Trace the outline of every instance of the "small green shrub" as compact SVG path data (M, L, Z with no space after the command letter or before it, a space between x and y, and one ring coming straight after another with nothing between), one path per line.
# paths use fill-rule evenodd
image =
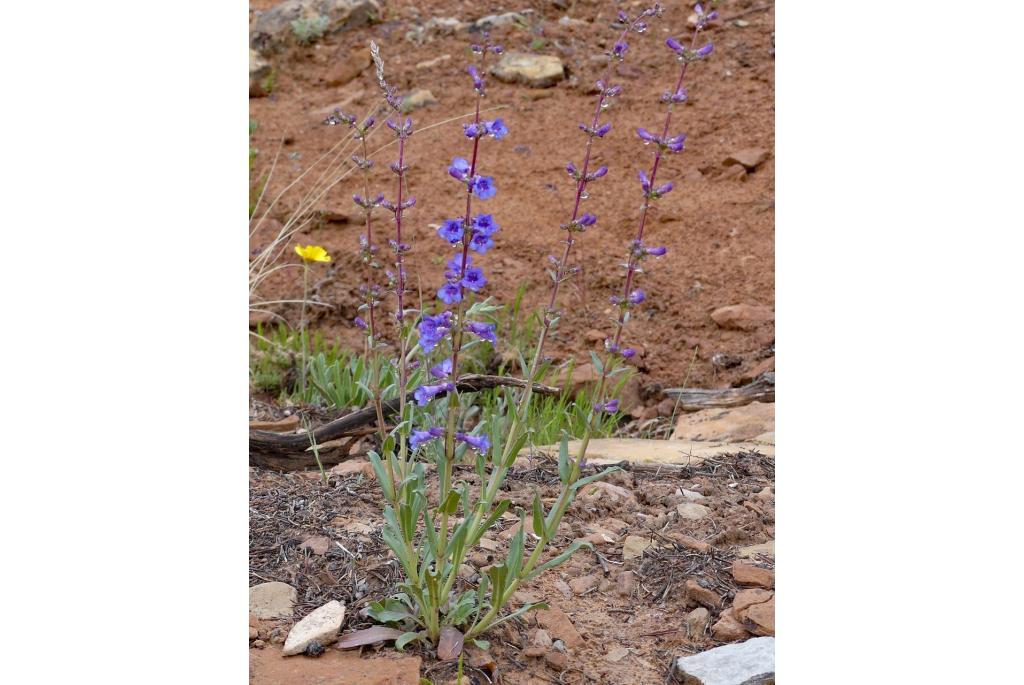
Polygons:
M304 17L292 21L291 26L293 34L299 44L304 46L313 44L322 38L329 24L330 19L326 16L321 15L311 18Z

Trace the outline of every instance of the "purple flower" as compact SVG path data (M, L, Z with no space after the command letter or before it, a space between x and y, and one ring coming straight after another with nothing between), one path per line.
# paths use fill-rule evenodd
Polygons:
M414 393L414 398L419 406L424 406L436 396L440 393L448 391L453 391L455 388L454 384L449 382L433 385L424 385L418 388Z
M490 342L492 346L496 346L495 324L492 324L470 321L466 323L466 329L470 332L479 337Z
M473 191L477 196L478 198L483 200L488 199L496 194L496 189L492 177L480 176L475 176L473 183Z
M461 281L462 286L474 292L477 292L484 287L487 281L481 268L467 268L464 276Z
M683 151L686 137L686 134L681 134L664 141L665 146L672 152L677 153Z
M490 448L490 444L488 436L484 434L477 436L470 435L465 433L457 432L455 436L456 440L465 443L477 451L482 454L487 452Z
M509 131L502 119L498 118L493 121L485 123L486 132L496 140L500 140L506 136L509 132Z
M662 196L670 192L674 188L674 184L671 182L669 182L657 188L654 192L656 196Z
M597 137L603 138L611 128L611 123L607 123L595 130L594 133Z
M462 255L457 253L447 264L447 268L444 276L450 280L458 280L464 268L469 268L472 264L472 255L467 255L463 264Z
M445 220L439 228L437 232L439 236L454 245L462 239L464 232L462 219L451 219Z
M665 255L667 251L667 248L663 246L659 246L661 247L645 248L646 254L653 256L658 257Z
M601 178L608 173L608 166L601 166L594 172L589 175L590 180Z
M361 317L357 316L354 320L354 324L359 328L365 330L369 327L367 324Z
M637 135L642 139L647 142L658 142L661 140L649 132L644 128L637 128Z
M460 302L462 299L462 295L461 288L456 284L450 283L446 283L438 290L437 297L449 305L450 305Z
M474 123L464 124L464 132L467 138L473 139L479 136L481 133L480 127Z
M451 311L446 311L433 317L424 316L418 327L420 338L420 345L425 352L429 352L450 332L452 315Z
M469 243L469 248L480 254L485 254L490 248L494 246L494 242L487 234L480 232L475 232Z
M410 447L414 450L420 446L444 435L444 428L440 427L433 427L426 430L413 430L410 439Z
M482 92L484 88L484 84L477 68L473 65L468 65L467 70L473 81L475 91Z
M614 414L618 410L619 406L619 399L614 399L602 405L600 404L595 404L593 408L597 411L603 411L610 414Z
M621 350L621 356L626 359L630 359L636 355L636 350L632 348L625 348Z
M468 161L460 157L455 157L448 169L448 173L457 180L464 181L466 178L470 170L470 166Z
M644 193L649 193L651 188L651 183L647 176L643 170L638 170L638 176L641 183L642 189Z
M613 56L621 60L628 49L628 44L624 41L618 41L614 44L612 52Z
M597 218L594 214L590 213L585 213L577 219L577 223L583 227L587 227L591 226L596 223Z
M486 236L492 236L499 228L497 224L494 220L492 214L478 214L473 219L473 228L474 232L483 234Z
M675 52L680 53L684 50L683 46L675 39L670 36L666 41L666 45Z
M567 164L565 168L568 174L575 179L579 174L577 167L571 162Z
M642 288L637 288L629 294L628 299L629 303L635 305L642 303L646 299L645 294Z
M699 58L705 58L712 53L714 48L712 43L709 43L700 48L695 53L701 57Z
M430 368L430 374L435 378L440 379L444 379L450 376L452 372L452 360L449 358Z

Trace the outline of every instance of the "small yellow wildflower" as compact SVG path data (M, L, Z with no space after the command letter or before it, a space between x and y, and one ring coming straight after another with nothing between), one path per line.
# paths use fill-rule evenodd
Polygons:
M311 245L304 247L296 244L295 249L296 253L306 262L331 262L331 257L322 246Z

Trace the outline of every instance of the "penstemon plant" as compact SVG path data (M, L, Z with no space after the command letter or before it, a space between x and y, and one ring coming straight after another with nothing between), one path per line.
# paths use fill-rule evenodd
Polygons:
M501 613L520 585L561 564L589 542L578 540L544 557L579 489L615 471L615 467L584 477L587 443L604 414L617 411L617 400L608 400L609 379L622 372L633 351L622 347L622 336L633 309L644 301L644 292L634 286L645 258L662 256L666 249L644 245L644 230L652 203L672 190L672 182L655 187L662 156L682 151L685 135L669 136L673 108L687 99L683 82L688 64L708 57L711 45L696 49L697 36L715 16L697 5L698 21L689 48L670 38L667 43L683 63L673 89L662 97L668 109L660 136L638 129L642 142L656 145L650 173L639 172L643 197L636 235L629 245L623 294L612 299L618 310L603 362L593 357L600 376L577 456L569 457L568 435L563 432L558 456L559 494L549 508L535 491L530 510L516 509L518 520L506 557L483 573L475 588L459 581L459 567L480 540L512 506L510 500L498 498L501 485L532 431L527 422L534 385L540 378L545 341L559 320L558 297L561 285L579 270L571 264L573 246L598 219L582 209L592 183L608 174L607 166L591 169L594 145L612 129L605 116L621 88L610 83L613 66L627 58L629 34L645 32L651 19L661 17L664 9L657 3L631 17L620 11L621 33L611 48L589 123L578 125L586 139L581 166L569 163L566 168L576 188L572 216L560 227L566 232L561 258L550 257L551 287L530 365L520 360L527 382L518 395L506 387L503 402L469 430L458 383L461 359L472 345L497 344L495 306L481 296L488 282L480 262L494 246L499 227L495 216L475 208L499 192L494 177L485 175L487 138L499 142L511 133L502 119L485 120L481 117L487 57L503 51L483 34L483 42L472 46L473 62L466 68L477 97L473 119L462 128L469 145L467 157L453 157L446 173L461 186L458 216L441 221L436 234L454 250L436 294L441 308L406 309L407 280L403 258L412 248L402 240L403 214L416 200L407 196L406 142L414 133L411 119L385 121L398 139L398 160L390 166L397 177L395 200L370 199L365 137L374 121L357 125L354 117L338 114L338 121L353 127L364 142L363 154L354 161L364 172L364 192L354 199L365 211L367 231L360 244L367 275L361 309L370 321L357 317L356 324L367 334L367 364L375 370L366 391L376 404L381 448L369 456L385 498L383 538L399 560L404 576L397 595L369 605L368 616L406 631L395 642L400 649L414 640L437 645L439 655L455 656L468 641L487 646L482 637L489 629L546 604L527 604L508 614ZM394 256L384 289L373 282L378 245L373 242L370 213L379 206L393 215L394 237L388 243ZM383 361L379 310L388 294L395 295L395 358ZM387 85L377 45L371 45L379 84L397 115L395 91ZM384 397L398 395L398 424L388 431L381 408ZM471 464L480 485L454 481L455 464ZM383 364L393 364L396 382L383 389L378 382ZM435 465L440 483L436 495L427 490L426 466Z

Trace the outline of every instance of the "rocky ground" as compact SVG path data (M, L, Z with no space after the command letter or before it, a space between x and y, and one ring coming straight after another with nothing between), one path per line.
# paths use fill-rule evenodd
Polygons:
M663 682L678 657L707 652L722 644L744 643L754 636L774 636L774 421L761 407L754 406L681 417L676 440L599 440L590 451L596 464L628 462L627 470L584 490L562 523L559 547L581 537L594 544L594 552L582 551L565 564L522 588L512 604L542 600L552 607L492 630L490 652L473 652L469 682L622 684ZM397 562L380 538L382 500L368 463L358 458L333 468L325 485L316 471L285 474L250 469L250 609L251 683L294 685L317 683L415 683L420 675L442 684L454 678L452 663L438 661L430 651L412 647L402 656L383 643L343 651L335 641L371 624L362 611L368 603L392 593L399 578ZM521 458L509 476L507 497L528 507L536 487L548 505L557 494L557 468L541 449ZM505 551L515 523L509 515L471 554L461 576L465 589L473 586L479 572ZM313 635L326 649L321 656L283 656L282 651L302 652ZM737 431L759 433L741 443L730 439ZM473 484L476 475L466 470L458 475ZM368 675L339 680L341 672ZM681 437L701 432L700 441Z
M557 226L565 221L571 191L564 167L568 161L580 162L584 141L575 126L593 106L592 85L605 66L602 55L616 35L612 25L617 7L635 6L593 0L459 3L448 0L294 0L283 5L253 0L250 25L253 43L250 116L256 123L254 180L263 177L281 150L267 193L273 197L339 140L341 129L321 124L334 107L367 113L379 99L367 48L370 38L380 44L389 80L398 86L420 131L409 142L412 188L419 201L408 216L413 250L407 265L414 280L427 289L440 280L444 247L432 227L456 211L457 195L444 170L453 156L467 154L458 121L426 128L472 111L472 91L465 70L468 46L485 26L515 59L489 80L488 105L499 106L512 134L485 147L482 162L501 188L487 206L502 227L497 247L484 258L493 286L487 293L507 304L519 285L527 286L525 305L535 308L545 296L544 256L558 250ZM648 233L651 243L667 245L668 256L651 264L641 280L649 298L629 329L627 342L641 351L634 360L653 405L662 386L724 387L750 376L755 367L774 365L774 12L769 2L728 0L719 7L722 19L707 32L716 47L711 60L689 73L690 101L674 119L688 135L686 152L670 159L662 171L677 187L658 204ZM548 349L556 359L586 361L607 335L608 297L622 286L619 264L635 225L639 200L636 171L650 153L631 132L638 126L655 127L664 115L658 100L675 67L663 40L688 32L689 6L668 0L664 17L631 43L629 57L612 76L624 88L610 114L614 128L597 148L597 162L611 167L608 176L595 186L585 208L599 216L599 225L583 236L577 256L584 272L564 290L563 320ZM352 278L360 216L350 199L360 183L350 176L313 203L317 218L296 239L325 245L335 260L318 275L316 327L347 345L359 342L350 322L355 315L357 281ZM260 251L313 185L313 173L285 193L253 233L251 249ZM330 11L334 22L322 40L309 46L296 45L287 20L299 11ZM282 270L266 281L259 295L268 300L301 298L299 271ZM391 194L387 151L380 158L373 182ZM271 307L294 324L300 316L295 304Z

